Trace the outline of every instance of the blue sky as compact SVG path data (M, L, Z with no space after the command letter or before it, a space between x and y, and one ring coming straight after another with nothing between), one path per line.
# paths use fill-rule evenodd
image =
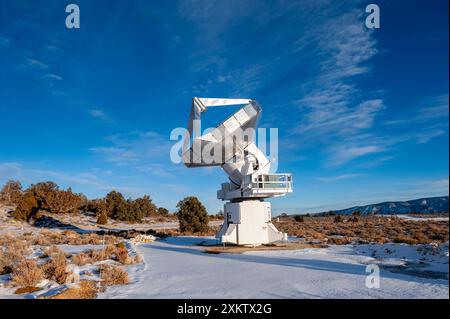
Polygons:
M169 157L171 129L186 126L192 96L256 98L263 108L261 127L277 127L279 131L279 172L293 172L295 189L293 194L272 200L274 212L313 212L389 200L400 200L449 194L448 80L448 1L376 1L381 10L381 29L369 30L364 26L366 1L269 1L251 0L229 1L74 1L81 9L81 29L65 29L65 1L19 1L0 0L0 183L14 177L26 185L39 181L52 180L92 197L103 196L113 188L133 197L149 193L157 204L173 210L178 200L189 195L198 196L212 214L221 209L222 203L216 199L216 191L227 176L219 169L189 169L171 162Z

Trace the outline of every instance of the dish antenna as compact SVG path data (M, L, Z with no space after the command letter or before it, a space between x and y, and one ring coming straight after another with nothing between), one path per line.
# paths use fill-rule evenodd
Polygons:
M278 231L271 221L271 203L263 200L272 197L284 196L292 191L292 174L277 174L269 173L271 162L255 144L255 133L262 109L255 100L249 99L196 98L192 99L192 107L188 124L188 133L185 137L183 148L183 162L188 168L199 167L219 166L228 174L229 182L222 184L221 188L217 193L217 198L226 201L224 208L224 221L216 237L224 243L231 243L239 245L256 245L265 244L287 239L287 234ZM210 107L241 105L244 106L208 133L200 136L200 125L201 115Z

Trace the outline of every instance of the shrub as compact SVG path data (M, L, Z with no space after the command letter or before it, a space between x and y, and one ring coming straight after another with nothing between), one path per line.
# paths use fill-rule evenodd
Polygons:
M133 263L133 261L130 257L127 250L124 248L117 248L117 249L115 253L115 259L119 262L125 265L127 265Z
M38 211L38 203L37 201L34 193L30 191L27 191L24 195L19 202L17 207L13 215L15 219L30 221L31 218L35 217Z
M88 202L85 196L81 194L76 194L72 192L71 187L66 190L60 190L58 185L55 183L50 181L48 182L42 182L35 184L31 185L28 190L34 193L37 201L39 209L46 211L50 213L77 213L81 207L83 207Z
M48 298L51 299L96 299L99 289L97 286L97 281L91 280L81 280L75 285L71 286L59 293Z
M72 256L72 262L77 265L80 266L87 264L93 264L93 263L109 259L109 255L106 253L106 249L102 249L96 250L91 249L91 250L86 251Z
M91 260L89 256L85 253L80 253L73 255L71 259L72 263L76 264L74 265L82 266L87 264L91 262Z
M163 216L168 216L169 214L169 213L168 209L167 209L163 207L159 207L158 210L158 215Z
M65 284L68 274L65 272L68 264L64 252L60 250L59 252L55 252L51 253L50 259L47 263L42 266L42 269L46 278L50 280L53 280L60 284Z
M60 254L65 256L65 254L58 246L54 245L53 245L49 247L45 249L44 250L44 254L40 257L44 258L47 257L51 257L51 256Z
M17 205L19 202L22 196L22 186L20 182L19 181L9 180L3 187L0 192L0 202L3 202L9 205Z
M44 274L42 270L37 265L36 261L26 259L19 263L14 269L11 276L12 282L16 285L23 287L31 287L36 285L44 278Z
M93 213L97 215L101 213L102 211L106 211L106 203L105 199L94 199L92 200L88 200L86 203L81 209L84 212L89 212Z
M108 220L108 218L106 212L100 212L102 213L98 214L97 220L97 224L98 224L102 225L107 224Z
M24 256L19 253L10 250L4 251L0 251L0 275L4 274L11 273L15 267L16 264L20 262L24 259Z
M105 199L106 209L108 217L115 219L117 219L118 211L119 206L124 202L125 202L123 195L119 192L113 190L106 195Z
M141 218L146 217L153 216L159 213L160 213L155 204L152 203L152 199L147 195L145 195L141 198L138 198L133 201L134 206L137 211L137 215L141 216L139 217Z
M131 222L140 221L142 217L138 208L136 203L134 203L130 200L126 201L121 202L117 208L116 213L114 217L119 220L122 221L126 221Z
M358 222L359 222L359 218L357 216L359 215L355 215L355 216L349 218L350 223L351 222L355 222L353 223Z
M97 262L110 259L115 260L125 265L132 264L134 260L129 256L128 251L123 243L120 243L116 245L107 245L104 249L94 250L88 250L84 252L79 253L72 256L72 263L80 266L88 264L93 264Z
M207 232L209 228L208 225L208 216L207 212L205 208L199 200L195 197L186 197L186 198L177 203L178 212L179 226L181 231L198 232Z
M335 223L339 223L343 221L343 217L340 215L336 215L334 219L334 220Z
M141 222L144 217L152 216L157 214L157 209L148 195L143 196L142 198L138 198L134 200L130 199L126 200L125 199L122 194L116 191L112 191L108 193L105 199L107 216L117 220L132 222Z
M101 278L104 284L108 286L115 285L125 284L129 283L129 278L128 273L121 268L117 266L105 264L102 264L99 269Z
M295 215L294 218L295 221L298 222L304 222L304 217L300 215Z

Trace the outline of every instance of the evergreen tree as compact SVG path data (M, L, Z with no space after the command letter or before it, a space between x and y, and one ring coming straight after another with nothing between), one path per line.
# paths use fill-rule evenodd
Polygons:
M181 231L200 232L205 232L209 230L208 223L208 215L206 210L202 203L195 197L186 197L177 204L178 211L177 214L179 221L179 226Z

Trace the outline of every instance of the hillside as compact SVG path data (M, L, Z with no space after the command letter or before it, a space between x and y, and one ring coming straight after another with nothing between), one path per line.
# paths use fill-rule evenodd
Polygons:
M406 201L392 201L362 206L357 206L335 211L336 214L347 215L351 214L356 211L359 211L362 215L371 213L384 214L401 214L420 213L424 214L431 213L449 213L449 196L441 196L437 197L423 198Z

